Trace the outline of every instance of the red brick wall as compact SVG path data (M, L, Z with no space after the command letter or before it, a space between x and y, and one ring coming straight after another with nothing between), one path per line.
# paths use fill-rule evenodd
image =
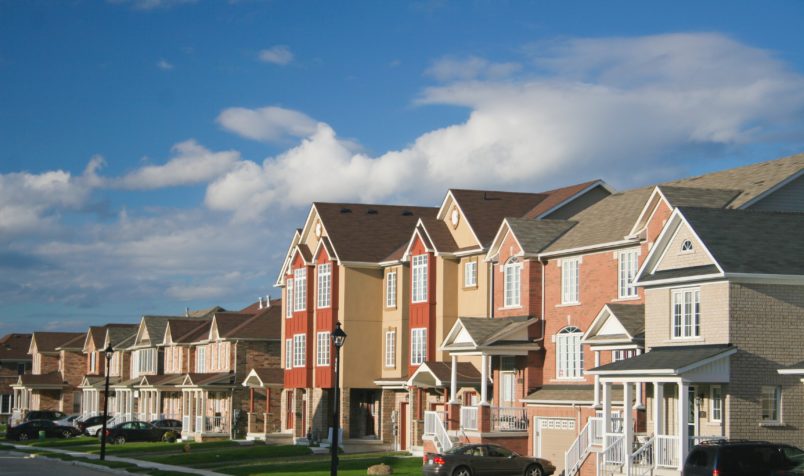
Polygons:
M427 283L428 293L426 302L415 303L411 302L409 306L409 329L427 327L427 351L426 360L432 359L435 354L435 323L436 313L435 309L436 303L436 261L432 253L427 252L418 235L409 252L411 256L427 254L428 258ZM411 301L413 296L412 289L412 285L413 273L411 268L409 281L403 285L409 286ZM419 365L409 365L408 375L412 375ZM412 347L412 338L408 338L408 342ZM409 355L412 355L412 348L409 348Z
M499 261L494 266L494 317L506 317L527 315L541 317L541 285L542 271L540 262L520 259L522 265L521 276L521 294L520 299L521 307L508 309L503 308L504 304L504 274L503 267L510 257L522 251L513 236L509 233L504 240L500 248Z

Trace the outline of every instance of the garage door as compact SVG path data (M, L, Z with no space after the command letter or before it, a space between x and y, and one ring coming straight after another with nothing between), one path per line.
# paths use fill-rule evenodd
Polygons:
M557 468L555 474L560 474L564 468L564 461L565 453L577 437L576 430L576 423L574 419L551 418L537 418L533 427L536 432L534 436L534 440L536 444L536 455L552 462Z

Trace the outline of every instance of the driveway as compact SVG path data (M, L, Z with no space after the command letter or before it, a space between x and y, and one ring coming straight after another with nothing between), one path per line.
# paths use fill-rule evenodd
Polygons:
M60 476L109 476L108 472L94 470L86 467L73 465L69 463L52 459L32 458L27 455L11 451L0 451L0 463L1 471L4 476L28 476L33 475L56 474Z

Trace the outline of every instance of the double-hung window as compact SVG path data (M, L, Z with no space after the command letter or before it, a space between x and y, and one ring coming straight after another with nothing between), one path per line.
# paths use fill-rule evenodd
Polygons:
M477 261L473 260L465 263L464 268L464 287L477 287Z
M396 271L392 272L389 272L386 277L386 308L395 308L397 304L397 272Z
M426 361L427 355L427 328L415 328L411 330L411 365L419 365Z
M512 258L503 266L504 278L504 307L519 307L521 304L521 271L522 267L520 262L514 258Z
M425 254L421 255L412 256L412 303L426 302L427 300L428 256Z
M97 373L97 363L96 359L97 355L97 352L93 351L89 353L90 361L90 374L94 374Z
M501 379L500 400L503 405L508 406L515 402L516 374L510 371L501 372Z
M306 334L296 334L293 338L293 367L305 367L306 363L305 355L306 347Z
M385 336L385 366L390 368L395 367L396 348L396 330L392 331L386 331Z
M197 346L196 359L196 373L202 373L206 372L206 350L207 350L205 345Z
M330 366L330 332L317 332L317 349L316 356L317 354L316 363L317 366Z
M579 268L580 260L577 258L570 258L561 260L562 274L562 304L575 304L579 303Z
M688 289L674 290L672 292L673 330L672 334L673 338L688 338L700 336L700 290L696 288L686 288Z
M636 350L632 349L622 349L618 350L612 350L612 362L615 362L627 359L636 356Z
M634 285L634 281L638 267L638 250L632 249L619 252L618 261L618 298L628 298L637 296L637 290Z
M777 423L781 422L781 386L762 386L761 391L761 420L765 423Z
M306 289L307 269L303 267L298 269L294 270L294 276L295 292L294 299L295 303L294 308L295 311L304 311L306 308Z
M288 279L286 286L286 298L285 302L286 306L286 317L288 318L292 317L294 305L294 283L293 279Z
M293 350L292 343L292 339L285 339L285 368L288 369L292 368Z
M559 332L556 336L557 368L557 378L562 379L577 379L583 377L583 350L581 344L581 338L583 334L577 327L566 327Z
M710 387L710 421L722 421L722 391L720 386L714 385Z
M326 308L330 307L331 299L331 264L327 263L318 265L317 276L317 308Z

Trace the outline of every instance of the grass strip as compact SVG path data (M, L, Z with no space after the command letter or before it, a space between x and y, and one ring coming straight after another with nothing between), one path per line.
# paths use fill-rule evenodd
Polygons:
M187 466L191 466L235 462L258 459L285 458L311 455L311 450L305 446L287 445L277 446L255 445L255 446L235 448L207 448L203 451L197 451L193 450L189 453L184 453L155 456L144 456L139 459L160 463Z

